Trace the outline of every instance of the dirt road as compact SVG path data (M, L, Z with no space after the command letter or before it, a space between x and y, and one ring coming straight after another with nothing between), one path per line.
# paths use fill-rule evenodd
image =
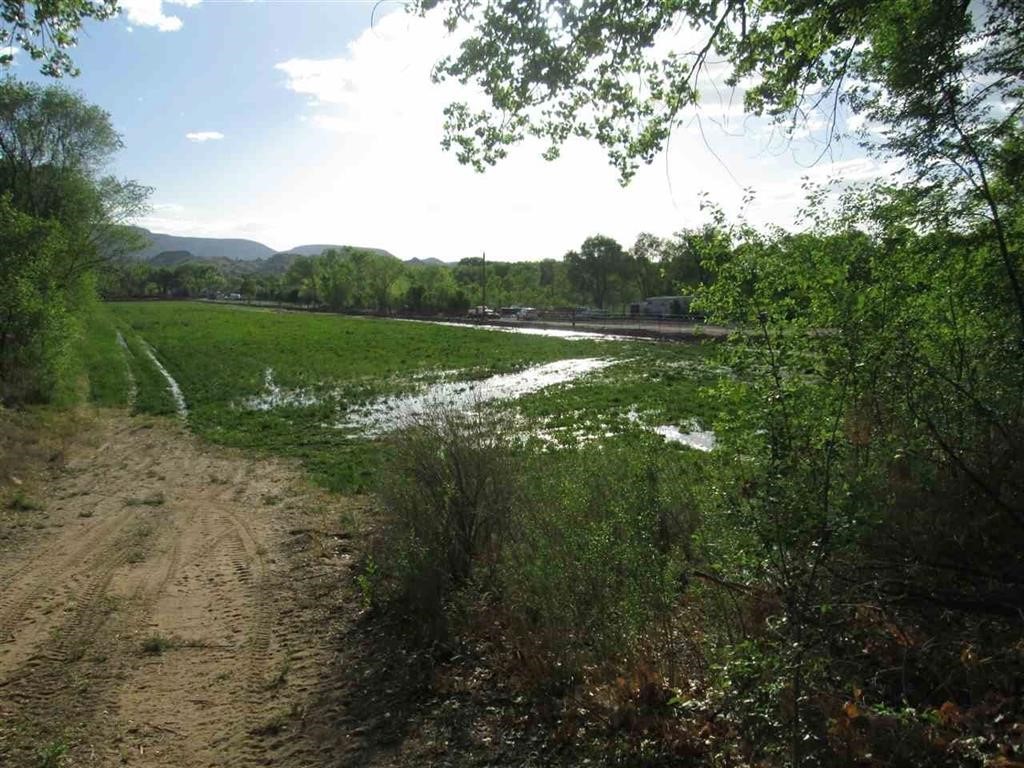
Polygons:
M348 572L353 556L349 539L361 501L330 497L312 488L293 466L206 447L173 423L112 413L100 415L68 449L63 466L34 488L38 531L0 552L0 766L211 766L360 764L361 729L346 725L345 682L332 682L332 670L345 666L335 643L361 607Z

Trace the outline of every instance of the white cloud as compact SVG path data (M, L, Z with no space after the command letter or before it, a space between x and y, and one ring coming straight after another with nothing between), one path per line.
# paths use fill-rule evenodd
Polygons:
M199 131L186 133L186 139L193 142L201 143L209 141L217 141L222 140L226 137L224 134L218 131Z
M21 49L16 46L10 45L5 46L0 46L0 57L12 57L12 64L15 63L17 56L21 53Z
M602 231L628 245L644 230L664 235L706 221L700 209L701 191L733 215L740 210L745 186L760 192L745 214L754 223L792 224L802 201L800 180L821 148L798 138L779 147L769 146L762 123L741 115L742 92L719 91L703 110L702 130L679 129L652 165L642 168L630 186L623 189L601 148L574 138L565 145L560 159L552 164L540 159L541 146L534 142L513 149L505 161L482 175L459 165L454 155L440 150L444 106L454 99L480 100L479 94L454 84L434 85L429 78L435 62L456 45L434 13L422 18L396 12L383 16L331 59L292 58L275 65L282 85L300 96L295 124L266 138L259 164L248 163L231 178L249 189L242 211L196 202L189 213L163 214L167 230L259 239L278 249L306 242L328 242L385 247L403 258L432 256L450 261L485 250L490 258L509 260L559 258L588 236ZM230 198L228 187L204 191L212 201ZM840 146L826 160L840 162L850 158ZM847 173L868 175L868 167L844 168Z
M190 8L200 4L201 0L120 0L120 6L122 11L132 23L141 26L153 27L163 32L179 31L183 25L183 21L177 16L164 14L164 5L176 5Z

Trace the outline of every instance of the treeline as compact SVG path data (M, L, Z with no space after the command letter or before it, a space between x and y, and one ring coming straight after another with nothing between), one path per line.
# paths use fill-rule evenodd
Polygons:
M96 273L109 256L137 248L131 230L121 224L142 209L150 190L135 183L104 174L105 167L122 144L107 113L63 88L38 86L7 79L0 83L0 336L0 398L1 402L47 401L71 398L80 364L76 343L81 332L82 319L94 300Z
M475 305L561 308L585 305L626 312L630 303L652 296L690 293L713 279L709 265L716 253L729 247L728 235L712 227L684 232L666 239L643 233L629 250L611 238L600 235L588 238L577 251L568 252L561 261L552 259L530 262L486 262L484 258L466 258L455 264L403 261L380 251L356 248L330 249L318 256L295 256L283 274L241 273L234 266L205 261L189 261L170 267L124 259L112 265L103 278L102 291L108 297L210 297L235 293L245 299L289 302L341 310L352 309L386 312L460 313Z

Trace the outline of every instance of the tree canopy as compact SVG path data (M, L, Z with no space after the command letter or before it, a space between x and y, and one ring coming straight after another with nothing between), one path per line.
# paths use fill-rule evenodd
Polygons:
M43 73L52 77L79 74L67 50L76 46L79 29L87 19L106 20L118 12L118 0L0 0L0 43L10 48L16 47L25 51L33 60L41 62L40 67ZM0 66L10 65L15 55L9 51L0 54Z
M531 134L548 142L547 157L554 157L568 137L581 136L601 143L624 181L661 149L688 107L698 104L712 67L722 82L741 89L748 112L768 116L790 130L815 113L826 120L830 137L838 131L838 112L842 105L885 127L883 143L926 166L962 162L956 134L963 128L984 124L992 141L1019 125L1024 26L1024 8L1015 0L874 2L749 0L671 0L655 3L644 0L521 2L517 0L421 0L420 10L443 6L449 29L464 28L470 32L457 53L440 61L434 76L479 85L490 99L489 109L476 110L463 102L447 108L445 146L456 149L460 160L481 169L505 156L508 146Z
M105 167L122 144L107 113L64 88L25 84L9 79L0 84L0 233L7 248L0 256L0 395L5 400L51 399L60 387L70 386L76 321L93 294L92 276L96 267L118 251L130 250L134 237L132 231L121 224L144 209L149 190L137 183L104 175Z

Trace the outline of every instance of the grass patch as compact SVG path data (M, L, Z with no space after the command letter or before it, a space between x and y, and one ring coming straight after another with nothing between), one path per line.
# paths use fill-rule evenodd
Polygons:
M17 489L12 495L7 502L7 508L17 512L40 511L44 508L41 502L39 502L27 496L23 490Z
M286 658L279 664L272 675L265 681L264 688L269 691L278 690L282 688L286 685L289 673L291 669L291 658Z
M264 721L250 730L250 734L254 736L274 736L279 734L286 729L290 718L290 712L281 711L270 716Z
M36 753L36 764L37 768L58 768L64 764L68 749L68 745L62 740L54 740L39 748Z
M117 327L107 305L97 304L86 319L80 351L88 379L89 399L93 404L109 407L120 407L127 405L129 388L129 364L116 339Z
M140 563L145 560L151 545L151 539L155 531L155 526L150 520L142 519L137 521L133 527L126 532L124 539L124 547L126 562L130 564Z

